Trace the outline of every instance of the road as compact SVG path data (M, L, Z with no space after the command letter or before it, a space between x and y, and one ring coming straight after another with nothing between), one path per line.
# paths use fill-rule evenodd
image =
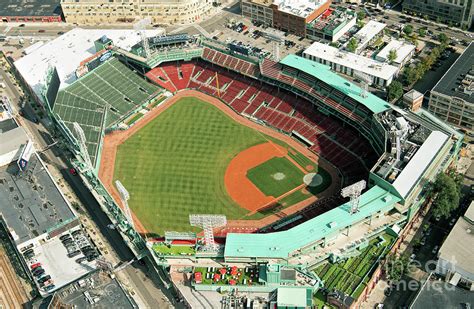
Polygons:
M51 165L61 173L59 174L52 172L53 176L62 176L63 180L70 186L86 210L91 219L95 222L101 233L114 251L121 262L126 262L134 258L133 254L117 231L107 227L111 222L107 215L102 211L99 204L82 182L80 177L71 175L68 171L69 167L66 153L56 145L54 145L45 151L41 152L41 156L47 164ZM124 282L126 286L131 286L133 290L139 293L142 299L148 307L152 307L167 308L169 303L165 298L165 294L170 298L172 297L171 292L165 289L160 282L156 283L156 278L149 279L149 271L145 263L136 262L122 271L129 282ZM26 130L33 141L38 152L44 149L48 145L55 141L48 132L41 122L37 124L30 120L37 117L29 103L23 109L24 117L17 116L17 118ZM10 78L9 74L2 69L0 74L7 86L5 90L9 96L13 104L13 108L18 112L20 108L19 102L22 95Z

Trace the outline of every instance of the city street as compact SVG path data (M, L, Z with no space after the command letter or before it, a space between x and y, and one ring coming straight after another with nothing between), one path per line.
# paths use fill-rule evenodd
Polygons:
M69 166L66 159L67 153L65 153L56 145L49 147L46 151L41 151L51 144L54 140L43 125L41 120L37 125L33 120L37 117L29 103L22 109L25 117L18 116L16 117L28 133L40 155L49 166L49 170L57 182L67 183L78 198L80 203L97 227L99 232L113 250L117 259L113 262L127 262L133 259L134 255L127 246L118 231L106 227L112 223L107 216L101 209L96 200L82 182L80 177L76 176L72 176L69 172ZM125 268L118 274L122 279L126 278L124 285L139 295L148 307L163 306L159 308L166 308L171 306L165 296L165 292L170 300L172 297L171 292L164 287L156 278L149 278L150 273L147 268L146 264L135 262L130 266ZM7 86L5 90L11 101L17 114L20 109L19 99L22 95L11 79L10 74L1 69L0 74Z

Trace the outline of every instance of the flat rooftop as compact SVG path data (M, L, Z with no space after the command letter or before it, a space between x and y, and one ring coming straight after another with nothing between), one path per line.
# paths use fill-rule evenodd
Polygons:
M336 8L331 8L327 10L320 15L307 25L308 27L319 30L321 32L330 34L332 33L343 25L347 24L351 20L356 17L354 12L350 10L338 7Z
M17 151L17 152L21 152L22 146L26 145L29 139L26 133L22 128L17 126L17 127L11 129L0 134L0 144L1 146L0 151L0 155L1 155Z
M75 215L57 187L36 153L31 156L26 172L19 173L19 169L15 161L0 168L0 213L3 217L15 240L18 245L45 233L59 224L74 219Z
M40 293L47 294L67 285L85 276L92 271L96 270L97 266L97 261L95 260L90 262L84 261L80 263L76 263L76 259L84 257L83 253L73 257L68 257L68 251L59 238L61 236L59 235L44 242L45 241L34 242L34 249L35 257L33 262L37 262L41 263L41 267L45 270L45 274L50 275L55 288L48 292L40 289ZM77 307L81 309L86 307ZM75 227L74 230L80 229Z
M57 296L62 303L74 306L74 308L92 308L102 309L119 308L124 309L133 308L137 308L137 306L131 298L129 298L125 291L116 279L111 279L106 273L95 272L95 273L57 292ZM85 295L89 295L94 302L93 305Z
M397 56L395 60L393 61L396 63L402 63L410 53L411 53L416 49L416 45L410 44L404 41L396 40L392 40L377 54L376 58L381 61L388 61L388 56L391 50L395 50Z
M394 66L371 59L351 52L340 50L336 48L319 42L315 42L303 52L303 55L308 55L347 67L366 74L388 80L397 74L398 68Z
M405 198L410 193L412 189L418 182L425 172L431 165L434 159L445 144L449 137L445 134L439 131L433 131L421 146L396 178L393 184L394 188L398 191L401 196Z
M455 261L455 265L460 268L469 273L474 274L474 264L472 260L474 253L474 246L465 244L474 244L474 226L473 222L469 222L465 217L460 217L442 245L439 251L439 257L447 261ZM465 215L470 216L474 210L474 206L472 203Z
M332 70L329 66L301 57L294 55L289 55L280 61L281 64L295 68L308 74L322 81L345 94L365 106L375 114L385 111L391 108L390 104L369 92L366 97L361 96L361 89L357 85L350 82Z
M56 16L61 15L62 11L60 5L60 0L0 0L0 17L5 16Z
M366 44L386 27L386 24L374 20L370 20L367 24L362 27L354 36L359 42L359 46L361 47L365 45Z
M330 0L295 0L297 1L289 0L273 0L273 4L278 6L278 9L283 12L300 17L305 18L307 17L327 2Z
M10 118L6 118L5 120L0 121L0 134L2 134L9 131L14 129L18 127L18 126L14 120Z
M468 302L471 306L474 302L474 293L457 287L454 287L443 281L435 281L427 280L409 308L411 309L442 308L468 308L462 305Z
M464 52L455 62L451 67L438 82L432 90L452 97L457 97L467 102L474 104L474 88L470 94L462 91L459 87L464 77L471 72L470 75L474 75L474 43L471 43L464 51Z
M56 67L61 84L60 89L72 84L76 79L75 72L81 62L95 54L94 41L105 35L113 41L114 45L128 51L132 48L131 47L139 42L140 38L137 31L133 30L119 29L86 29L76 28L57 38L46 43L29 54L19 59L14 63L16 67L25 80L39 97L42 98L41 92L44 86L45 75L50 67ZM152 37L160 34L161 30L156 29L154 30L146 30L147 37Z

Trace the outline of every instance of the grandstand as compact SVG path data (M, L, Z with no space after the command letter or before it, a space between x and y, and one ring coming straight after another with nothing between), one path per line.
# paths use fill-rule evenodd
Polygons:
M245 62L236 57L228 56L218 51L211 51L205 46L203 53L203 59L208 60L217 58L216 63L204 61L180 62L164 63L145 74L149 79L172 92L184 89L194 88L214 96L218 96L238 113L266 124L280 131L293 136L305 144L314 152L330 161L334 166L338 167L343 175L347 177L347 182L363 177L375 162L377 156L364 138L355 130L348 126L344 127L341 120L330 116L326 113L318 110L310 101L287 90L282 90L271 84L264 84L249 77L256 76L257 65L250 62ZM385 109L377 104L379 99L373 96L374 106L376 111ZM224 69L216 64L220 63L229 70ZM264 59L264 64L270 60ZM234 64L242 61L238 66Z
M194 89L218 98L242 116L290 136L336 167L343 177L343 184L351 184L361 179L368 180L368 189L362 194L359 211L352 214L348 200L335 196L326 197L290 216L281 215L281 220L261 228L256 234L228 233L224 251L217 256L227 262L243 261L247 262L283 260L285 264L297 264L304 268L311 267L329 257L343 259L354 254L360 245L395 226L403 226L411 220L425 199L426 185L457 156L462 136L429 116L398 109L342 78L326 66L291 54L278 62L265 58L248 57L231 51L223 44L204 38L191 42L188 37L156 38L151 57L144 59L138 45L132 50L112 45L113 57L55 95L53 90L45 93L54 103L49 104L57 126L77 151L77 141L71 133L72 123L78 122L85 132L89 154L97 168L104 132L122 127L122 121L132 113L145 105L163 88L172 93L187 89ZM105 199L103 208L118 225L125 239L131 239L131 246L137 255L144 254L144 241L126 221L117 204L102 185L96 173L81 173L92 189ZM152 254L158 266L173 263L173 248L158 256ZM190 249L194 259L205 256L195 246ZM149 83L136 74L133 69L144 74ZM196 241L187 239L186 244L193 247ZM81 167L79 155L74 164ZM344 233L351 228L351 238ZM174 239L172 243L180 243L180 239Z
M94 166L98 165L99 147L105 130L111 128L138 108L143 106L159 93L161 89L152 84L148 83L114 57L102 64L96 69L67 87L60 90L52 106L52 112L65 124L69 131L73 132L73 123L77 122L83 130L87 141L86 144L91 161Z

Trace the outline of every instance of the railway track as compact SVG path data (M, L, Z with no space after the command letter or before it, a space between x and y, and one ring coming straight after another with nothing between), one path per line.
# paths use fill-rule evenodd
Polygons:
M0 251L0 307L5 308L21 308L24 303L28 302L28 298L25 291L21 285L20 281L15 274L12 266L10 262L4 252Z

